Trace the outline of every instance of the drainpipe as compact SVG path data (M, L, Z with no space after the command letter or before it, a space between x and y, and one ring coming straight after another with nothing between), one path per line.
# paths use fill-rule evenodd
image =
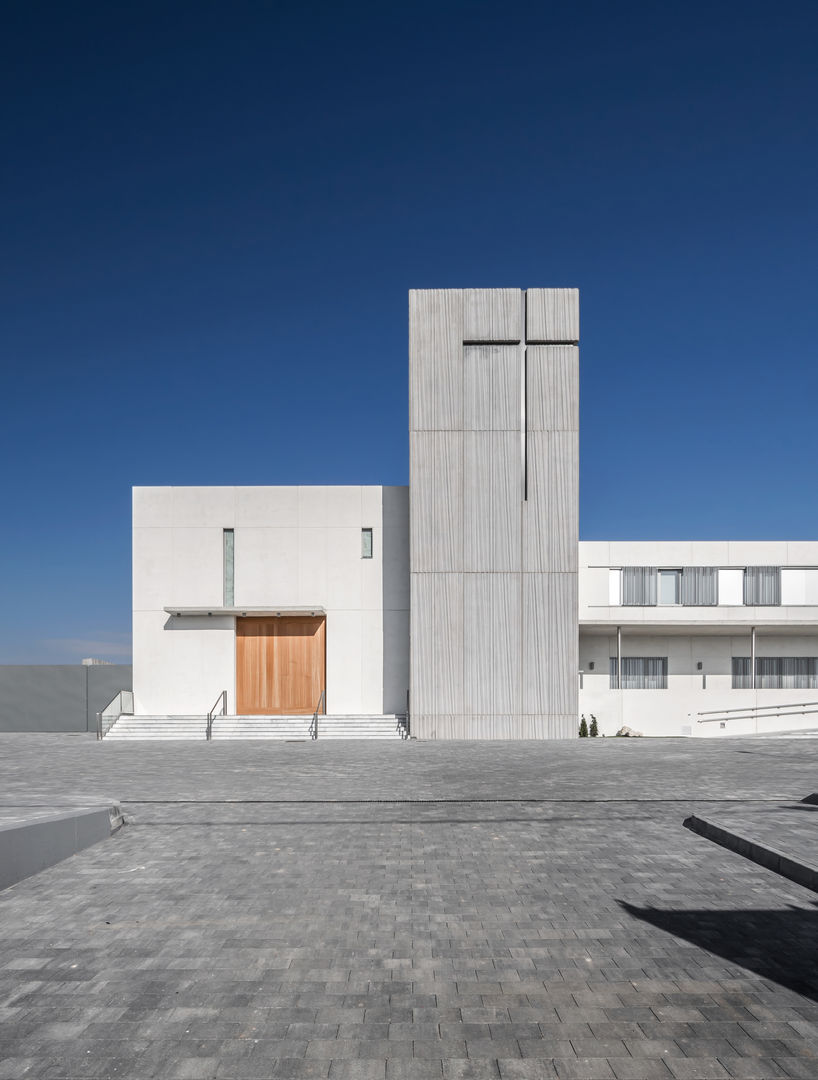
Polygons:
M756 629L753 625L751 628L751 689L755 690L756 686L755 671L756 638Z
M621 626L617 628L617 677L616 688L621 690L622 686L621 668L622 660L622 643Z

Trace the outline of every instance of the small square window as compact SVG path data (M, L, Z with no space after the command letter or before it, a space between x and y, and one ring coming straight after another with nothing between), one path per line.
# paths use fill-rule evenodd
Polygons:
M361 536L361 557L365 559L371 559L373 556L373 532L372 528L363 528Z

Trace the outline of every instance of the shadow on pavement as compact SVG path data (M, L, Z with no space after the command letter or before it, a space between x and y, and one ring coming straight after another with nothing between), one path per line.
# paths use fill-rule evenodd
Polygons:
M818 953L818 911L793 908L786 910L664 910L638 907L623 901L618 901L621 908L636 918L667 932L813 1000L818 1000L818 969L815 958Z

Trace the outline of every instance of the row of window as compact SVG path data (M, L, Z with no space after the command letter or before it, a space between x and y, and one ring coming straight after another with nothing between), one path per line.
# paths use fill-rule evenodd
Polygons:
M755 657L755 687L762 689L818 689L818 657ZM622 657L622 689L667 689L668 657ZM751 688L751 657L732 657L732 689ZM610 657L610 689L618 689L617 670L617 657Z
M666 569L646 566L631 566L622 568L621 601L622 606L655 606L659 605L716 606L719 602L718 588L719 576L718 568L702 566ZM746 567L743 571L743 604L753 606L775 606L781 604L781 568L768 566Z

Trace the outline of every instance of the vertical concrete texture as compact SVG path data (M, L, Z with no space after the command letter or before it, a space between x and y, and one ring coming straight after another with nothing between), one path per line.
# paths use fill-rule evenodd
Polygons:
M578 290L472 289L468 290L419 290L410 292L410 483L411 693L412 733L420 738L571 738L577 731L578 374Z

